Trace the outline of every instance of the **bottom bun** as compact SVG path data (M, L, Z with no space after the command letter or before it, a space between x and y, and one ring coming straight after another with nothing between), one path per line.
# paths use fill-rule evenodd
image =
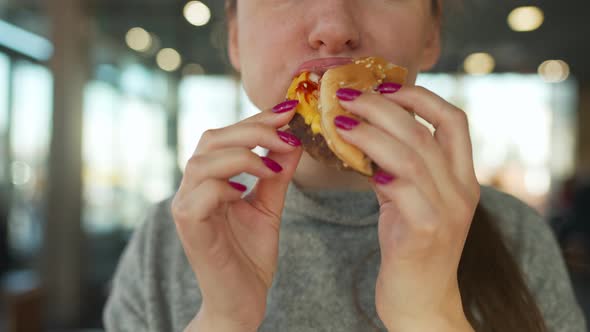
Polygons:
M345 165L342 160L337 157L329 147L324 137L320 134L314 134L312 131L310 126L305 123L305 119L300 114L296 113L289 124L289 131L300 139L304 149L311 157L325 165L340 170L351 171L355 171L355 170ZM376 164L372 163L371 166L374 172L376 169Z

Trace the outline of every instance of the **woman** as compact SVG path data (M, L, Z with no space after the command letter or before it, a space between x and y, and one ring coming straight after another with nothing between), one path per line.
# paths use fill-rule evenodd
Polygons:
M540 217L518 200L479 185L474 173L466 114L427 90L409 85L397 92L365 96L349 89L337 93L344 108L367 119L366 124L339 117L340 136L364 151L383 170L370 180L350 172L336 172L317 163L304 154L296 138L279 130L294 116L294 102L281 103L294 72L306 66L326 67L350 58L376 54L409 69L409 83L413 83L418 72L434 66L440 54L440 3L429 0L239 0L228 1L229 53L233 67L241 73L247 95L264 112L236 124L204 134L187 166L182 183L173 200L161 204L134 236L121 261L105 313L106 328L119 331L372 331L585 331L585 325L554 238ZM260 178L242 200L247 184L227 180L245 172ZM407 115L409 109L437 127L434 136ZM271 152L261 159L249 150L258 144Z

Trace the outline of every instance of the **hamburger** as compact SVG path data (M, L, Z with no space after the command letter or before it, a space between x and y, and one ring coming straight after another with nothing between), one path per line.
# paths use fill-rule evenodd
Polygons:
M343 115L364 121L342 108L336 95L337 90L341 88L349 88L359 90L365 93L379 93L375 90L380 84L389 82L404 85L407 74L407 70L378 57L365 57L352 60L350 63L331 68L324 72L306 71L299 73L293 80L287 92L286 99L299 101L295 115L289 124L289 131L300 139L304 150L313 158L326 165L341 170L351 170L367 176L372 176L378 167L358 148L346 142L338 135L334 121L337 116Z

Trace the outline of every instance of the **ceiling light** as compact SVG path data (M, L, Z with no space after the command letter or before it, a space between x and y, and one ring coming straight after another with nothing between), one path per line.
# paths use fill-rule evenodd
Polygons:
M556 83L561 82L565 80L569 77L570 73L570 69L569 65L565 62L561 60L548 60L539 65L538 72L544 81L551 83Z
M509 14L508 19L508 24L512 30L520 32L524 32L533 31L537 29L542 25L544 20L544 16L543 12L539 7L533 6L524 6L516 8Z
M126 35L126 41L128 46L132 49L136 51L142 52L146 51L151 47L152 43L152 38L150 34L144 29L139 27L136 27L129 30Z
M209 8L203 3L199 1L190 1L185 5L184 10L184 16L189 23L196 26L202 26L207 24L210 20L211 16L211 12Z
M169 48L164 48L157 53L156 59L158 66L163 70L170 72L177 70L180 66L182 62L181 56L176 50Z
M465 59L464 64L464 69L466 73L473 75L483 75L491 73L495 67L495 60L490 54L486 53L475 53L470 55Z

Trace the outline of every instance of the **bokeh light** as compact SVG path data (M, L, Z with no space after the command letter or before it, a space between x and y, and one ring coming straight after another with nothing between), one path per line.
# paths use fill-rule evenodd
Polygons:
M189 23L196 26L203 26L207 24L210 20L211 16L211 12L209 8L203 3L199 1L190 1L185 5L184 10L184 16Z
M556 83L564 81L569 77L570 73L570 67L565 61L561 60L548 60L539 65L538 72L544 81L551 83Z
M156 59L158 65L162 70L170 72L177 70L182 64L182 59L180 54L175 50L171 48L164 48L158 52Z
M134 50L140 52L144 52L150 49L152 45L152 36L144 29L140 27L134 27L127 32L126 37L126 42L129 47Z
M466 73L473 75L484 75L493 72L495 65L495 60L490 54L486 53L475 53L470 55L465 59L464 64L464 69Z
M539 8L535 6L523 6L514 9L508 16L508 24L512 30L519 32L525 32L537 30L544 22L544 16L543 11Z

